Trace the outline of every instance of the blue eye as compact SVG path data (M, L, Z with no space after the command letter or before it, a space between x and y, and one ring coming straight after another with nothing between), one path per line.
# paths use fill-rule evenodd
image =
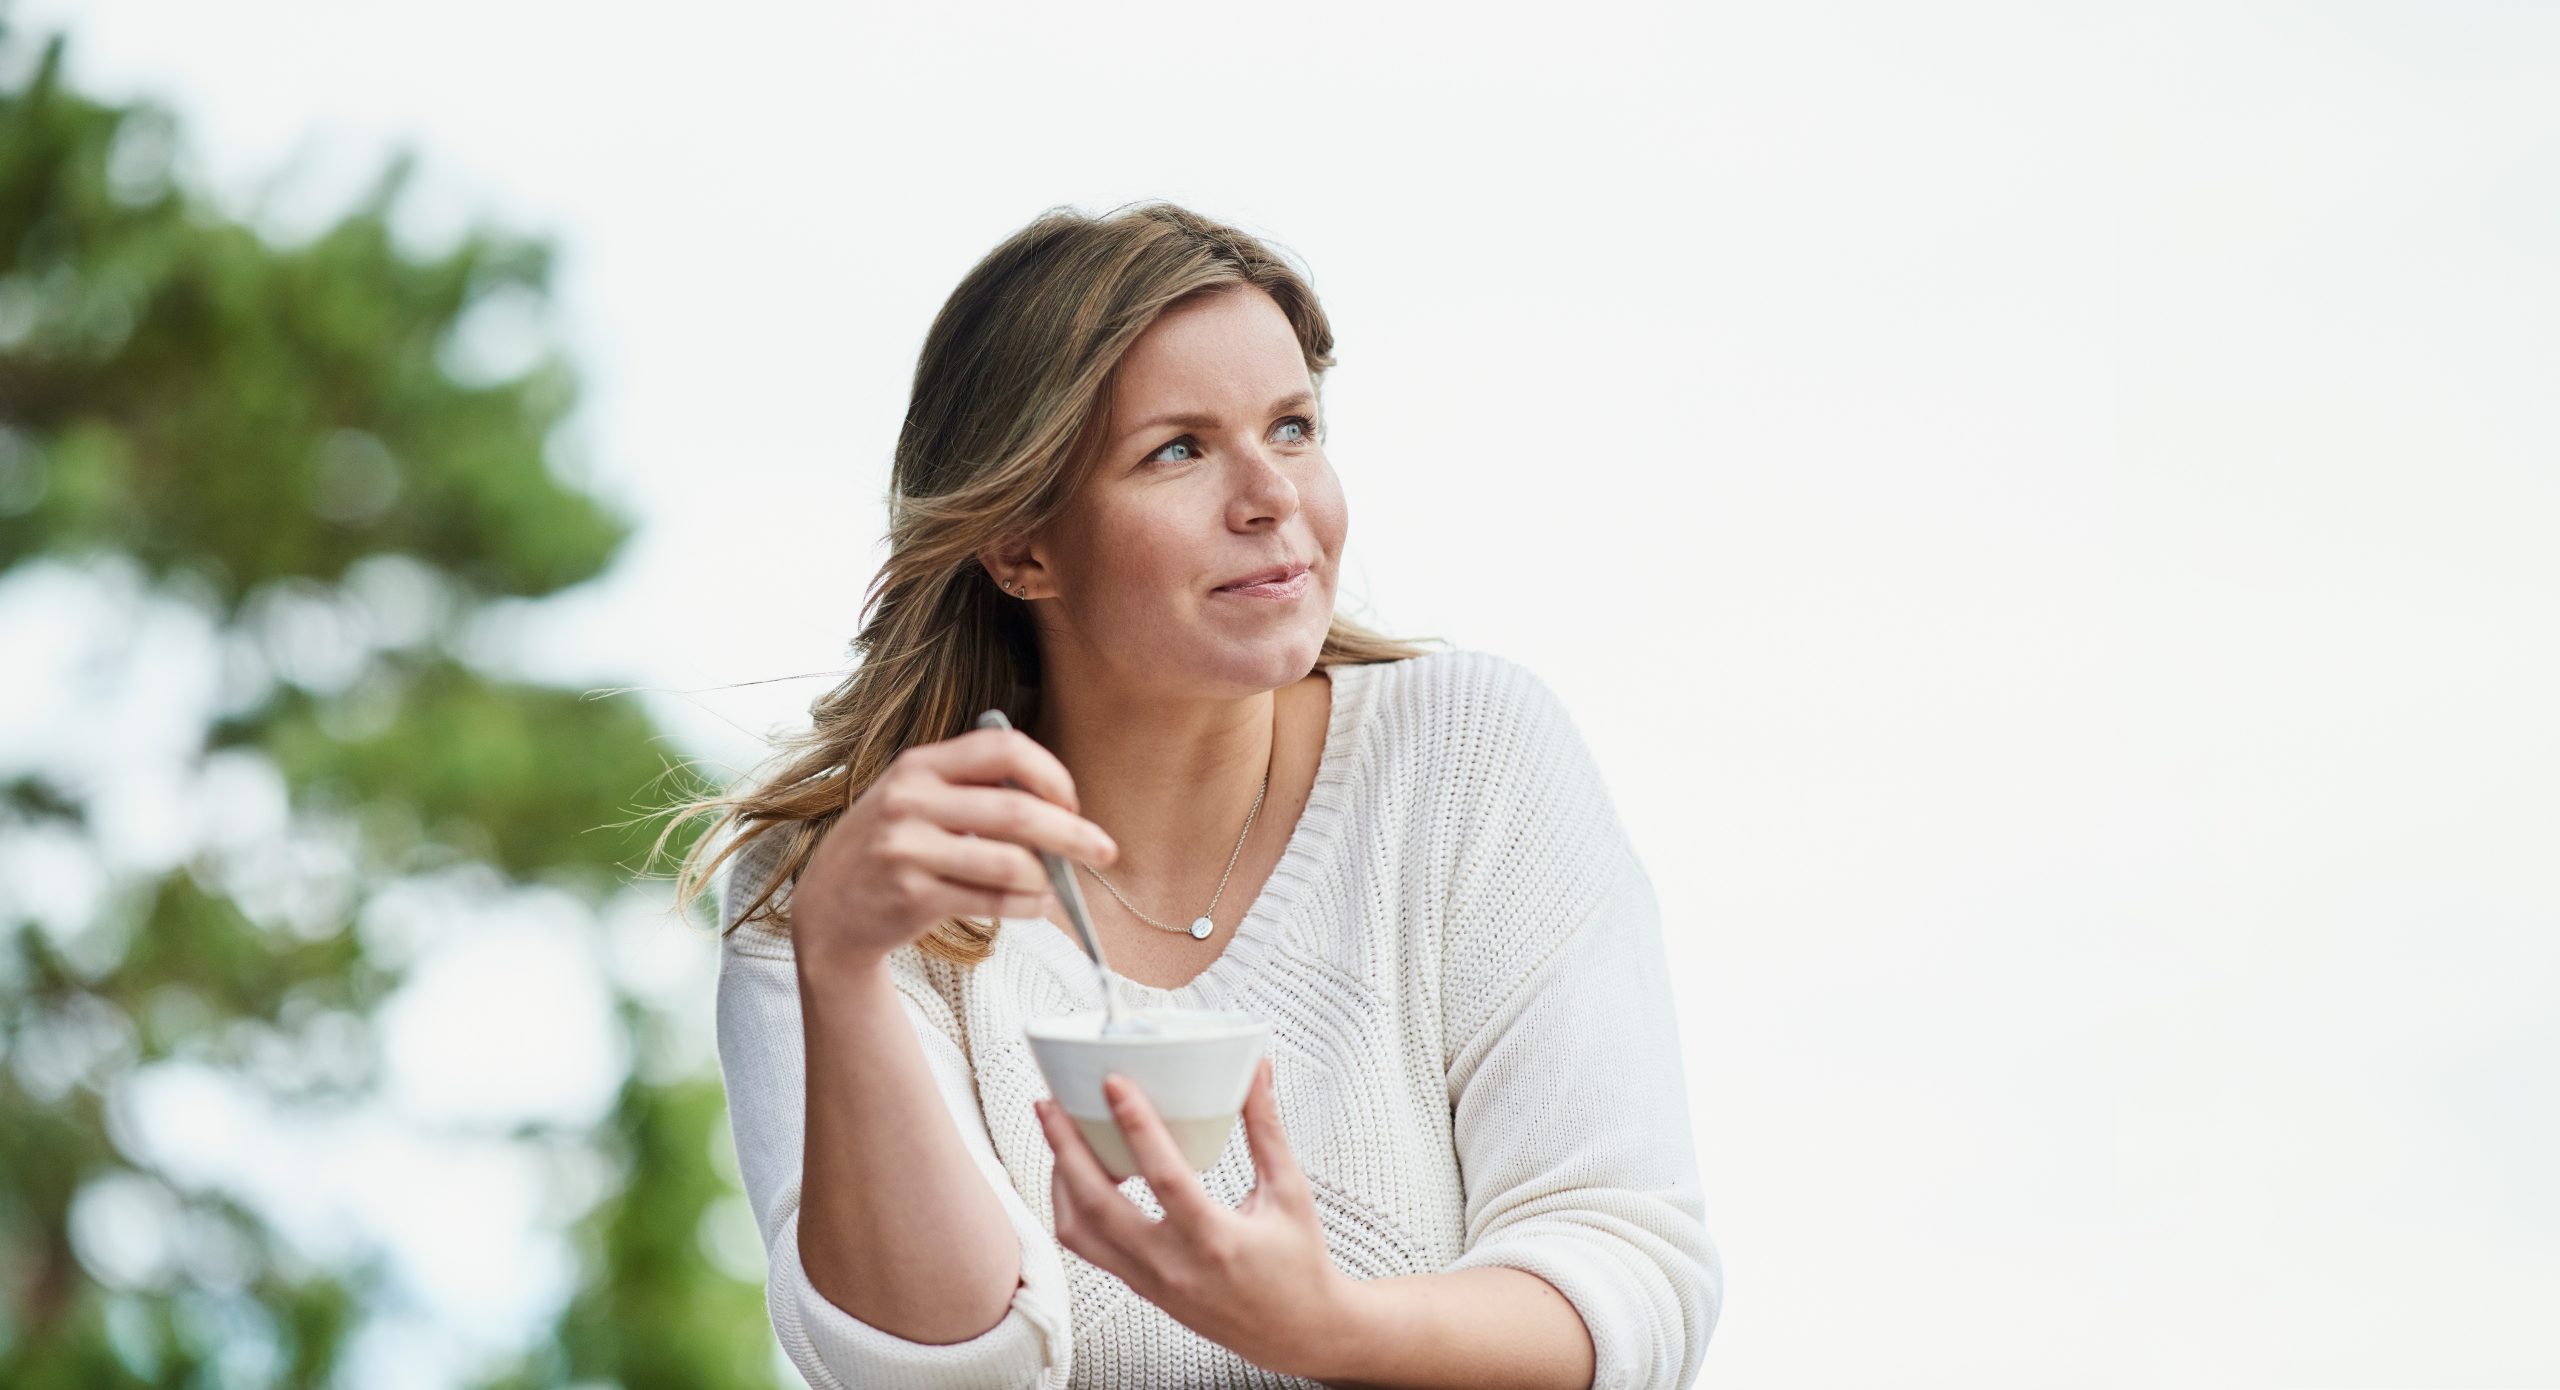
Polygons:
M1282 418L1275 428L1284 428L1294 424L1301 432L1300 437L1283 442L1294 444L1307 444L1315 442L1315 426L1312 418L1302 415L1290 415ZM1162 461L1177 462L1195 461L1191 459L1165 460L1162 456L1166 451L1176 447L1183 447L1198 452L1195 436L1185 435L1162 446L1144 461L1150 463Z

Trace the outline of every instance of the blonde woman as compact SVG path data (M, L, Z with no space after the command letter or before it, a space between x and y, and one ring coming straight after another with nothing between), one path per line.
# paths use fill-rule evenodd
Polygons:
M889 555L869 589L853 674L813 706L813 725L741 788L685 809L718 818L681 867L685 897L724 873L716 1032L738 1158L769 1256L770 1317L789 1359L815 1387L1178 1386L1686 1387L1721 1310L1722 1264L1706 1229L1655 897L1581 736L1546 685L1503 657L1392 641L1333 612L1349 506L1327 454L1319 390L1333 335L1307 280L1257 238L1160 201L1097 217L1052 209L983 258L951 296L924 343L894 464ZM1204 1173L1184 1166L1141 1095L1119 1098L1143 1171L1116 1187L1048 1096L1021 1029L1030 1016L1100 1008L1099 989L1035 858L1044 847L1075 862L1108 954L1142 1004L1247 1009L1271 1019L1271 1048L1225 1154ZM1453 430L1438 469L1464 470L1468 431ZM1454 565L1499 562L1504 546L1452 548ZM987 707L1005 708L1015 730L972 729Z

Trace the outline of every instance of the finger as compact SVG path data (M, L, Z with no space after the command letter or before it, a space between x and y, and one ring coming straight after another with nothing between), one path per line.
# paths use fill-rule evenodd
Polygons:
M926 819L957 836L964 833L1011 842L1031 850L1043 849L1087 862L1105 864L1116 861L1116 844L1099 826L1075 813L1049 803L1022 789L946 784L924 786L914 795Z
M919 906L946 918L1026 918L1050 916L1054 906L1054 895L1049 893L1015 893L957 884L936 878L917 896Z
M905 749L898 756L929 769L945 781L997 786L1010 777L1023 789L1071 811L1081 810L1071 775L1055 754L1021 729L971 729L950 738Z
M1051 1097L1039 1103L1043 1133L1053 1153L1054 1182L1064 1190L1055 1199L1056 1220L1062 1238L1070 1226L1085 1240L1117 1258L1120 1265L1105 1265L1128 1282L1137 1271L1136 1260L1152 1233L1153 1222L1121 1192L1062 1105Z
M956 885L1035 894L1052 891L1046 871L1035 853L1024 846L998 839L979 838L967 833L950 833L921 825L895 831L897 850L905 859Z
M1104 1079L1105 1096L1138 1164L1168 1219L1182 1223L1184 1231L1201 1232L1226 1213L1224 1206L1207 1196L1191 1166L1153 1106L1135 1083L1113 1072Z
M1268 1189L1275 1199L1284 1198L1294 1201L1310 1197L1310 1187L1289 1146L1278 1110L1272 1064L1267 1054L1258 1063L1255 1081L1249 1090L1244 1109L1245 1130L1255 1166L1257 1191Z

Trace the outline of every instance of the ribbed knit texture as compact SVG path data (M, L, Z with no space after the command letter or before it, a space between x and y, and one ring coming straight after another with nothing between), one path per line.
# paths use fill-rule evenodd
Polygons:
M1214 964L1179 990L1129 985L1141 1004L1252 1010L1269 1018L1278 1110L1313 1190L1333 1262L1360 1280L1499 1264L1536 1273L1578 1309L1597 1347L1597 1390L1680 1390L1695 1379L1722 1303L1722 1263L1706 1225L1657 902L1583 737L1549 687L1520 664L1461 649L1388 663L1329 667L1333 706L1315 785L1281 859ZM1030 1017L1100 1009L1098 981L1068 928L1039 918L1007 918L990 959L965 969L903 947L891 957L894 980L966 1143L1021 1237L1023 1282L1005 1319L974 1340L945 1346L910 1342L858 1321L817 1293L797 1259L804 1116L804 1040L790 938L758 922L725 937L717 989L717 1039L737 1155L769 1257L768 1308L786 1355L818 1390L982 1390L986 1387L1315 1387L1315 1381L1268 1372L1193 1332L1054 1239L1050 1152L1031 1104L1049 1092L1022 1031ZM1202 1185L1231 1208L1252 1188L1252 1158L1240 1123ZM726 926L773 870L773 857L752 844L736 858L723 895ZM1163 1215L1143 1176L1120 1186L1151 1218Z

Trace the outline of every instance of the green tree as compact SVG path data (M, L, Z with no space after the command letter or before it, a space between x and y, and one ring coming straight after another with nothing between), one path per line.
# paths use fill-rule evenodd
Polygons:
M0 883L0 1385L22 1389L339 1384L349 1339L386 1295L381 1251L333 1266L300 1257L264 1212L229 1191L199 1190L122 1141L112 1113L121 1087L173 1058L223 1068L292 1106L350 1105L378 1087L369 1018L404 976L352 927L367 902L412 877L479 863L512 884L567 888L597 930L601 905L642 870L652 832L631 809L672 775L651 722L634 704L494 675L465 656L464 633L487 604L546 596L605 571L631 525L554 467L577 380L557 349L500 381L455 368L457 332L489 297L547 295L552 249L485 229L432 257L403 252L389 228L412 158L396 156L371 192L324 233L291 247L228 218L172 174L179 129L159 106L102 104L66 89L60 35L32 50L0 19L0 61L25 77L0 93L0 583L30 564L111 565L199 615L246 672L202 726L184 761L249 760L285 787L291 828L342 847L316 879L325 910L295 912L239 887L246 847L204 848L166 869L119 873L70 950ZM518 1135L596 1154L616 1180L574 1227L578 1282L555 1335L491 1377L489 1385L768 1386L776 1380L761 1291L703 1257L696 1233L734 1189L713 1164L726 1124L716 1072L702 1066L670 1081L633 1072L595 1133ZM75 1207L108 1191L163 1213L168 1239L220 1243L235 1277L106 1278L81 1243ZM40 771L0 769L0 837L70 836L104 851L92 787ZM669 1021L648 1001L617 991L631 1057L661 1049ZM392 622L386 592L425 618Z

